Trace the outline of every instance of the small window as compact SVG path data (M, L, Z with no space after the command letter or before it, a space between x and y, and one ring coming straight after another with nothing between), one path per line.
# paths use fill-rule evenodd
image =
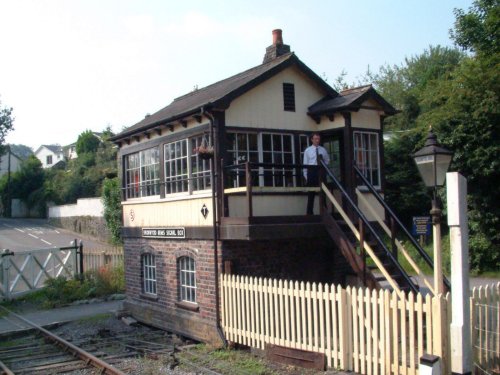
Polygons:
M184 256L179 259L179 279L180 295L179 297L181 301L196 303L196 277L195 262L193 258Z
M47 165L51 165L53 163L52 156L53 155L48 155L46 158L46 163Z
M290 83L283 83L283 91L284 107L284 111L290 111L295 112L295 95L294 84Z
M155 255L148 253L142 255L143 287L143 292L147 294L156 295L157 291L156 272Z

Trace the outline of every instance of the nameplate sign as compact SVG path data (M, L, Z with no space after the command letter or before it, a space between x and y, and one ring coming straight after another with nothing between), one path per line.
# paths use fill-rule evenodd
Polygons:
M158 238L179 239L185 239L185 227L176 227L174 228L142 228L142 237L149 238Z

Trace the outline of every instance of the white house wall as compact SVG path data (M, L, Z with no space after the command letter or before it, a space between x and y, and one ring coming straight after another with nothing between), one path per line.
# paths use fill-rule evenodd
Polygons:
M9 155L8 153L3 155L0 158L0 177L8 173L9 167ZM10 159L10 169L11 173L13 173L19 170L20 170L22 160L11 154Z
M124 227L184 226L212 226L212 207L211 196L200 198L189 196L189 199L185 199L170 201L159 200L154 202L139 204L132 201L123 202L123 209ZM203 205L205 205L209 211L208 215L205 219L201 212Z
M48 149L44 147L37 151L38 152L34 155L41 161L43 169L44 168L49 168L51 167L60 161L64 159L62 153L57 155ZM52 164L48 165L47 162L47 156L50 156L48 155L52 155Z
M258 128L315 131L344 126L343 118L336 115L333 122L323 117L320 127L307 113L308 107L325 97L326 92L317 85L297 68L292 66L277 74L231 102L230 106L226 111L226 126L254 127ZM295 87L295 112L283 110L283 83L293 83Z
M351 113L351 124L353 127L371 129L376 130L380 130L380 116L381 112L377 109L371 109L361 108L359 111ZM371 107L377 105L371 101L366 101L361 105L364 106Z

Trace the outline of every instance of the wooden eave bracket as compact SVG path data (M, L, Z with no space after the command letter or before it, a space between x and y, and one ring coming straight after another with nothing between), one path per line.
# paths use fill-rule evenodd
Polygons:
M167 124L167 126L171 132L174 132L174 125L172 124Z
M160 127L154 129L157 135L160 136L161 136L162 132L162 128Z
M180 120L179 123L180 123L182 127L187 128L187 121L183 119L184 120Z
M199 123L203 122L202 121L202 116L200 115L193 115L193 118Z
M146 137L144 138L150 139L150 132L147 131L142 134Z

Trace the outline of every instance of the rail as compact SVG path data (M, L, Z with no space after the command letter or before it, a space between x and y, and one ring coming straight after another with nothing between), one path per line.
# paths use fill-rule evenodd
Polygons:
M422 258L431 269L434 269L434 263L430 257L409 232L383 198L376 190L359 168L355 165L353 165L354 170L363 183L382 206L388 214L390 216L391 222L397 224L398 227L413 246ZM391 236L391 242L396 244L396 231L393 227L388 234ZM448 290L451 290L451 286L449 281L443 274L443 281ZM387 233L387 228L384 228L386 231Z
M382 249L386 255L391 261L394 265L412 291L416 293L419 291L413 282L394 256L392 252L388 249L383 241L370 223L366 217L349 195L337 178L331 171L326 163L322 160L319 160L324 170L331 179L335 185L340 191L345 202L347 202L349 206L357 215L363 224L364 227L368 229L377 243ZM378 265L378 266L380 270L380 266Z
M13 316L27 325L33 328L49 340L53 342L57 345L63 348L63 350L72 352L76 356L84 361L101 370L101 373L112 375L125 375L125 373L96 357L92 354L80 348L43 328L0 305L0 307L3 311Z

